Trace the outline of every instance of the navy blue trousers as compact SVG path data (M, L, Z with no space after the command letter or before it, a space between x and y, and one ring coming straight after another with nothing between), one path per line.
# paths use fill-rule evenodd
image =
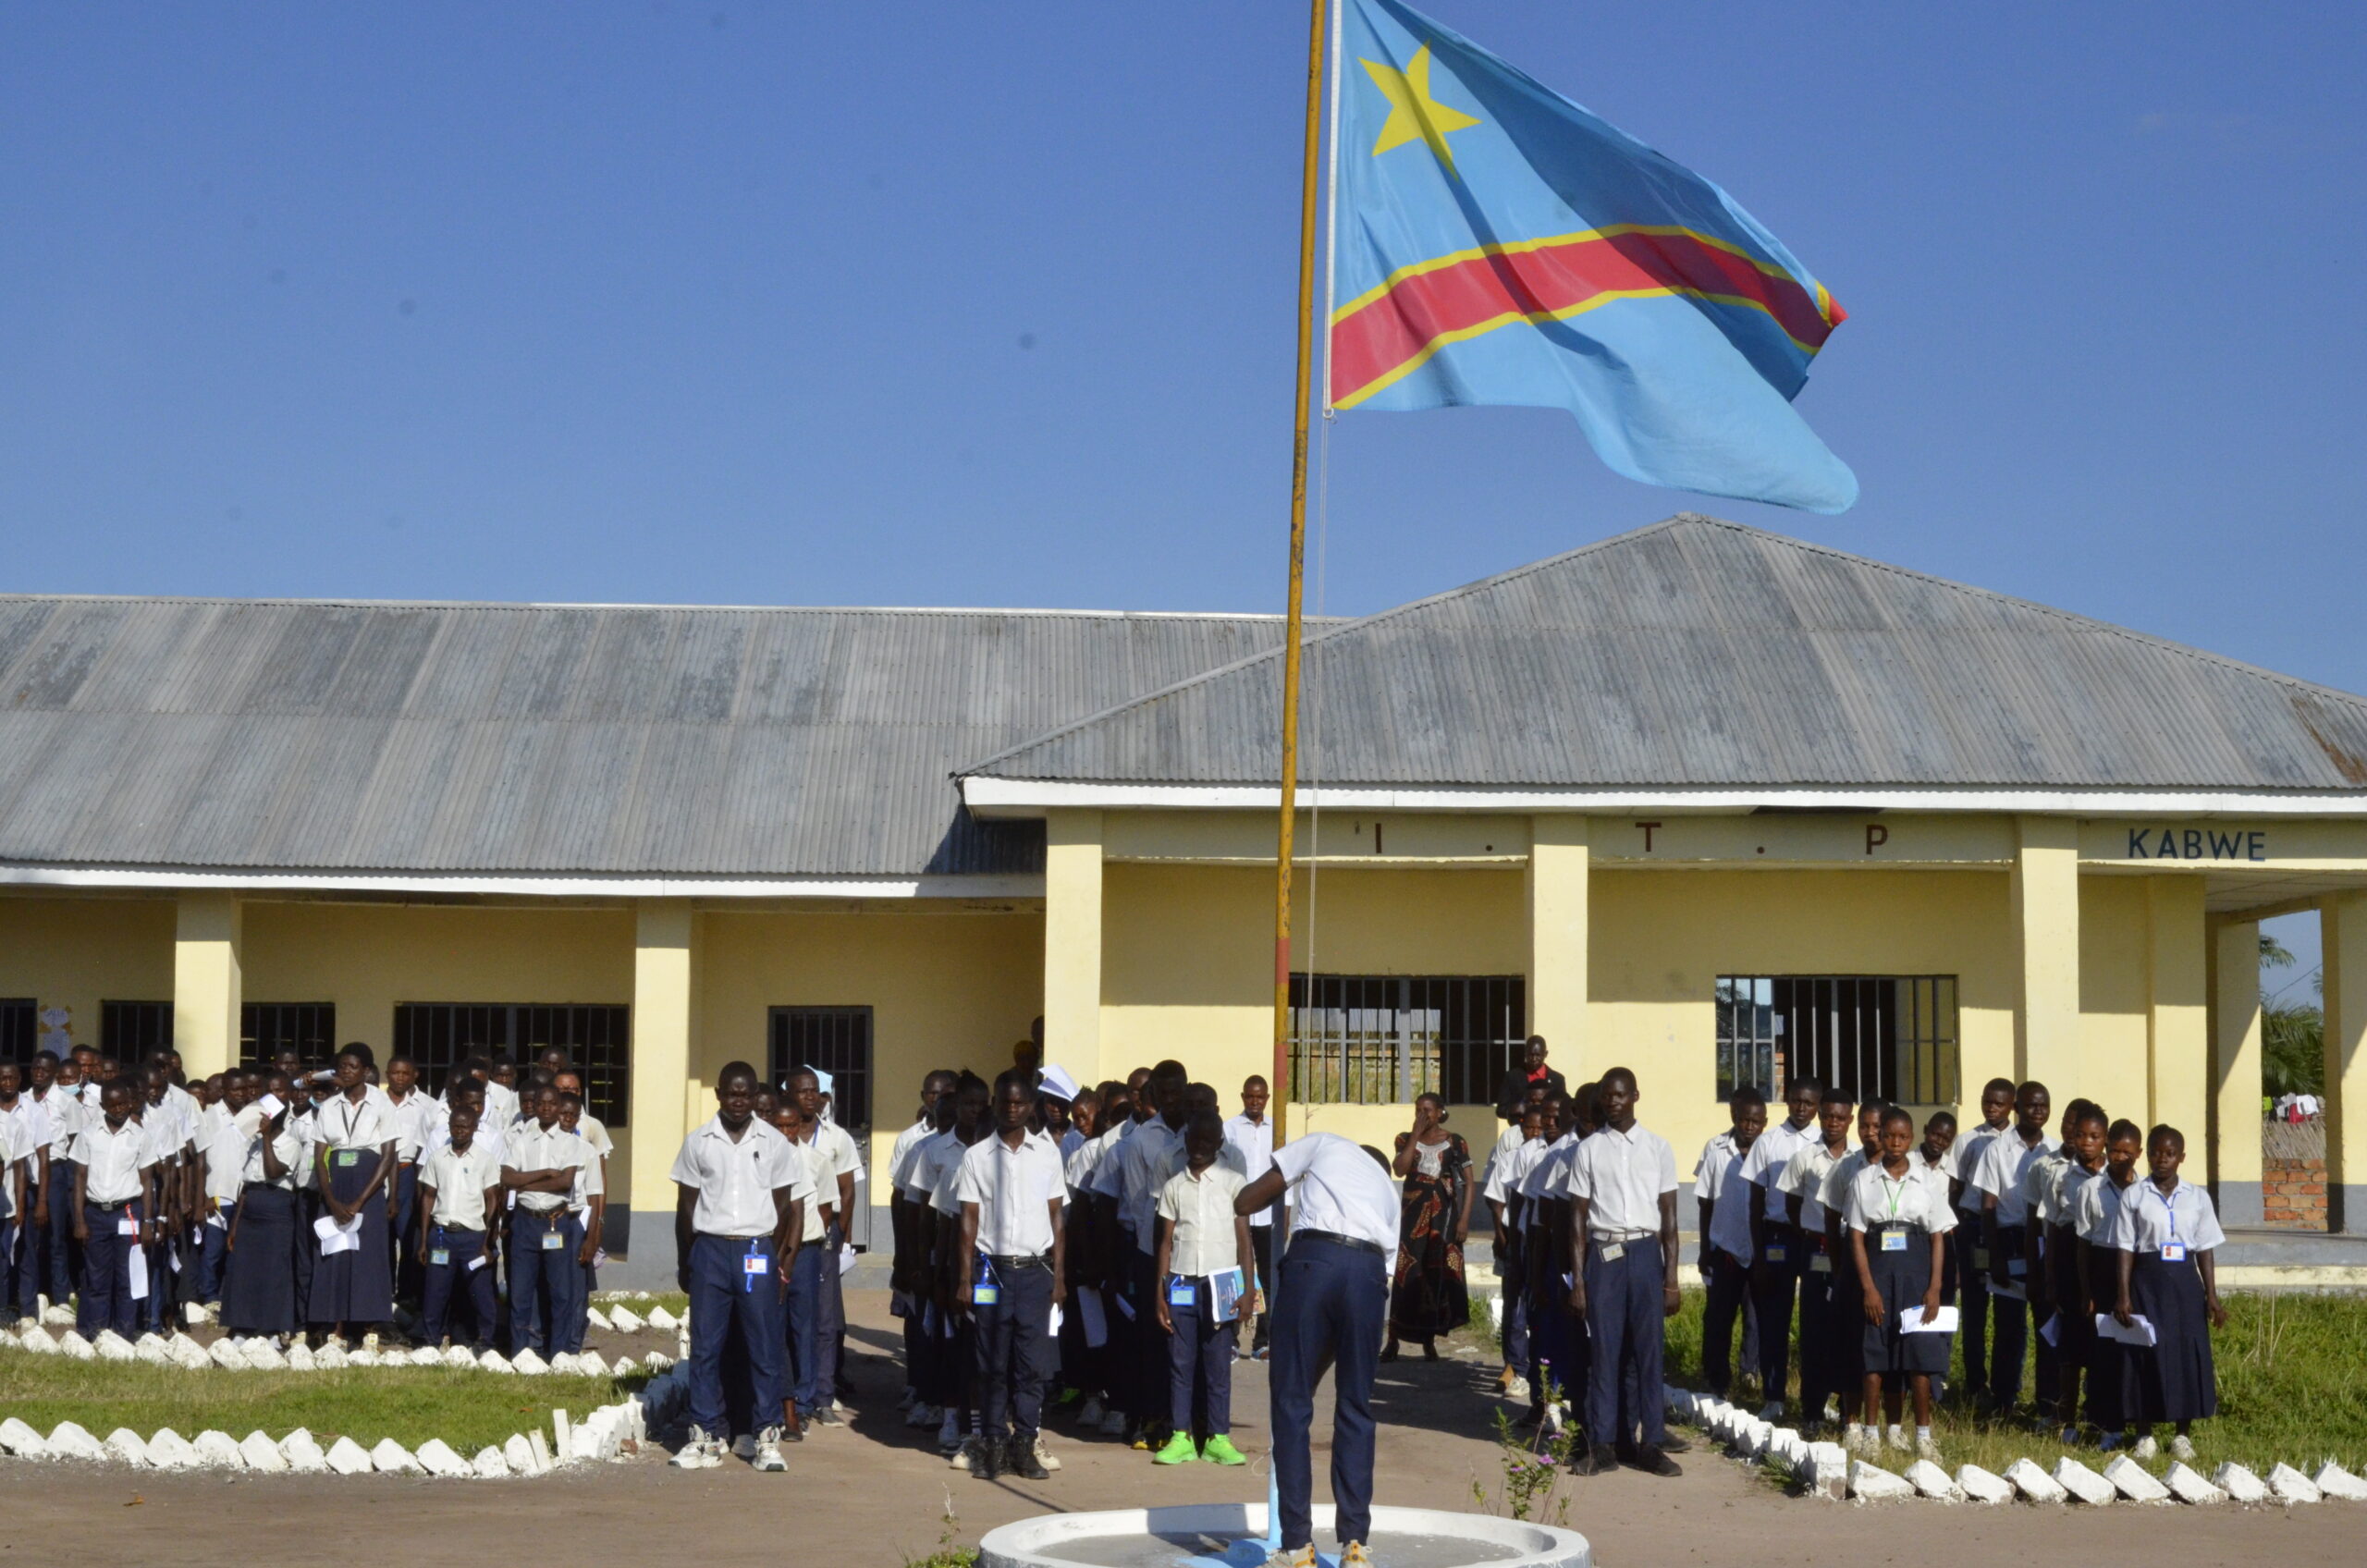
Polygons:
M1625 1243L1620 1258L1606 1260L1602 1243L1589 1244L1586 1267L1588 1296L1587 1324L1590 1345L1585 1407L1588 1437L1594 1444L1627 1442L1640 1427L1642 1443L1654 1446L1665 1438L1663 1385L1664 1283L1662 1249L1657 1237Z
M389 1206L395 1255L394 1265L395 1294L399 1300L420 1301L424 1283L413 1242L418 1233L417 1194L420 1171L417 1163L399 1163L392 1180L392 1200Z
M53 1159L45 1190L48 1205L48 1226L34 1238L40 1247L40 1263L32 1277L36 1291L46 1293L52 1305L63 1305L73 1295L80 1272L80 1244L72 1241L73 1166L70 1161ZM29 1312L31 1303L22 1303Z
M1960 1327L1956 1339L1963 1358L1966 1389L1978 1391L1988 1388L1988 1347L1991 1307L1985 1243L1981 1239L1984 1221L1981 1213L1957 1210L1959 1228L1950 1235L1950 1254L1955 1268Z
M1785 1398L1788 1381L1794 1312L1804 1275L1806 1245L1798 1235L1772 1228L1761 1259L1763 1277L1750 1288L1760 1354L1759 1364L1767 1402L1780 1403ZM1779 1258L1771 1255L1779 1247L1784 1255ZM1760 1201L1754 1191L1750 1201Z
M1282 1549L1294 1551L1312 1543L1312 1464L1310 1442L1314 1390L1328 1366L1335 1375L1335 1402L1331 1476L1340 1542L1369 1542L1375 1431L1370 1398L1385 1327L1389 1289L1385 1256L1310 1236L1294 1237L1280 1268L1271 1321L1270 1405Z
M819 1336L822 1314L820 1298L825 1249L813 1242L801 1246L793 1259L785 1306L786 1318L784 1329L789 1371L789 1391L802 1414L810 1414L829 1399L830 1390L821 1379Z
M1210 1436L1229 1434L1231 1426L1231 1366L1237 1348L1238 1320L1216 1321L1211 1314L1211 1290L1205 1277L1191 1281L1195 1304L1182 1307L1170 1299L1168 1309L1174 1329L1168 1339L1170 1421L1176 1431L1194 1432L1196 1407L1206 1424L1201 1429Z
M744 1349L750 1403L757 1427L768 1427L778 1423L785 1389L784 1294L775 1268L772 1238L736 1239L700 1233L693 1237L687 1268L691 1336L688 1422L712 1438L729 1437L723 1374L726 1346L736 1337ZM748 1257L761 1259L761 1272L752 1275L744 1270Z
M999 1298L993 1305L972 1305L975 1402L981 1414L982 1436L992 1441L1010 1434L1031 1443L1039 1429L1044 1391L1051 1362L1052 1273L1048 1264L1035 1267L998 1267L995 1271Z
M1129 1320L1112 1311L1112 1334L1122 1332L1122 1358L1119 1364L1124 1386L1120 1394L1126 1413L1135 1423L1165 1421L1167 1410L1166 1383L1161 1372L1166 1363L1165 1349L1156 1317L1156 1293L1159 1287L1155 1256L1135 1245L1130 1234L1125 1240L1122 1293L1135 1315Z
M2010 1406L2018 1399L2030 1332L2028 1302L1991 1292L1989 1297L1993 1336L1988 1359L1987 1386L1992 1398L2000 1407ZM1998 1246L2010 1264L2023 1258L2024 1227L1999 1225ZM2014 1278L2027 1291L2028 1281L2017 1269ZM2053 1392L2042 1387L2048 1398Z
M1721 1249L1710 1248L1711 1268L1706 1289L1702 1375L1705 1387L1723 1399L1730 1388L1734 1365L1733 1325L1738 1316L1743 1323L1739 1364L1755 1371L1761 1362L1757 1329L1757 1316L1744 1264Z
M472 1270L467 1265L484 1254L488 1238L485 1231L431 1226L428 1247L448 1253L448 1262L440 1265L431 1261L424 1266L422 1341L430 1347L439 1345L449 1331L457 1343L462 1339L448 1322L455 1294L465 1295L472 1310L470 1347L480 1352L492 1346L497 1324L494 1269L490 1265Z
M509 1226L509 1315L511 1353L529 1348L550 1354L580 1353L586 1321L583 1270L577 1260L583 1237L580 1221L564 1207L544 1216L521 1207L511 1212ZM546 1246L543 1238L549 1233L560 1237L558 1246Z
M130 1294L130 1259L138 1240L118 1234L119 1221L133 1215L133 1208L104 1209L95 1204L86 1204L83 1210L87 1239L83 1245L82 1292L78 1305L78 1329L87 1340L110 1328L126 1340L138 1337L138 1304Z
M20 1311L19 1304L24 1298L23 1284L31 1276L34 1254L29 1239L15 1218L0 1221L0 1323L13 1324Z
M217 1226L208 1222L200 1224L195 1231L196 1241L191 1250L196 1267L195 1299L209 1305L219 1305L227 1255L227 1210L226 1226Z

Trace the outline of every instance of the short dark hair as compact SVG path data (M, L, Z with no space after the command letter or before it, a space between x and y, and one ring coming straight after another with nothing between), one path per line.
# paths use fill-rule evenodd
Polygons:
M1956 1117L1952 1112L1943 1109L1934 1112L1927 1121L1925 1125L1927 1131L1938 1128L1944 1128L1953 1133L1958 1125Z
M364 1043L351 1041L340 1048L337 1054L338 1060L350 1059L357 1060L366 1069L375 1067L374 1056L371 1047Z
M2142 1144L2144 1135L2139 1125L2132 1121L2124 1118L2114 1121L2108 1128L2106 1135L2108 1142L2117 1142L2124 1138L2138 1139Z
M717 1072L715 1082L716 1087L719 1091L727 1082L737 1076L744 1076L750 1080L753 1087L756 1081L756 1073L753 1066L745 1060L735 1060L728 1063Z
M1853 1098L1845 1088L1837 1086L1821 1089L1819 1096L1820 1108L1835 1105L1847 1106L1854 1104Z
M1901 1107L1886 1103L1882 1106L1880 1125L1885 1130L1895 1122L1905 1124L1911 1132L1915 1129L1912 1114Z
M1752 1085L1744 1085L1735 1089L1727 1098L1731 1109L1737 1110L1747 1108L1756 1108L1763 1111L1766 1106L1766 1097L1762 1091Z
M1015 1087L1024 1096L1032 1098L1035 1094L1035 1074L1029 1070L1014 1067L1000 1072L993 1082L990 1097L999 1102L1009 1089Z
M2147 1136L2146 1145L2148 1151L2165 1143L2173 1144L2181 1151L2186 1147L2186 1140L2181 1131L2166 1123L2155 1125Z

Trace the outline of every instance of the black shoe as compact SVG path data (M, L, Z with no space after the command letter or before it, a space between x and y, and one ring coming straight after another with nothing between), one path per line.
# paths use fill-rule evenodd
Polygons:
M1614 1450L1607 1445L1582 1445L1576 1448L1570 1464L1570 1471L1574 1476L1591 1476L1607 1472L1616 1467L1619 1458Z
M1689 1452L1692 1445L1689 1439L1677 1433L1670 1432L1664 1436L1656 1446L1663 1453L1680 1453Z
M1622 1457L1622 1461L1630 1467L1656 1476L1675 1477L1682 1474L1681 1467L1659 1448L1647 1446L1632 1450Z
M1004 1459L1005 1468L1024 1478L1038 1481L1049 1479L1050 1473L1036 1457L1033 1439L1014 1435L1009 1441Z
M999 1478L1003 1467L1003 1443L980 1439L974 1448L972 1469L975 1478L991 1481Z

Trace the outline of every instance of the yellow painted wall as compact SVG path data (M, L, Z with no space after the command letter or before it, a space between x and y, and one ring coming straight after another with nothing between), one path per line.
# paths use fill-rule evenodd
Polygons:
M2125 1115L2145 1126L2148 1110L2151 926L2146 877L2083 876L2080 880L2080 1069L2076 1074L2046 1070L2036 1073L2049 1086L2057 1114L2076 1096L2098 1100L2116 1117Z
M916 1109L919 1082L933 1068L969 1068L988 1078L1012 1064L1012 1045L1026 1037L1041 996L1043 917L1041 910L872 909L806 913L707 912L700 922L701 1035L687 1114L694 1123L713 1114L712 1082L724 1064L742 1059L764 1070L770 1007L868 1005L874 1009L874 1169L882 1169L893 1139Z
M99 1046L102 1000L171 1001L173 995L176 901L171 898L75 898L0 896L0 996L34 998L40 1007L64 1006L71 1011L70 1031L77 1045Z

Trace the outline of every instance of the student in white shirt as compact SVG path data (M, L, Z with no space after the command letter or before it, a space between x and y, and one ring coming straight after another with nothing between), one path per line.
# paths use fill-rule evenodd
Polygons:
M1699 1221L1698 1259L1706 1285L1702 1372L1705 1387L1718 1398L1724 1398L1732 1382L1734 1323L1738 1316L1742 1322L1741 1365L1755 1376L1760 1364L1755 1315L1748 1283L1752 1249L1750 1184L1740 1176L1748 1153L1765 1131L1768 1110L1763 1094L1746 1084L1728 1096L1732 1126L1707 1145L1695 1185Z
M153 1220L142 1247L148 1289L139 1304L139 1325L144 1332L166 1332L178 1321L178 1286L180 1277L170 1262L181 1249L188 1208L189 1150L195 1119L184 1109L187 1094L176 1094L166 1052L153 1052L144 1064L125 1075L140 1088L141 1102L133 1112L146 1133L156 1158Z
M1238 1151L1242 1160L1245 1182L1257 1180L1271 1168L1273 1157L1273 1127L1267 1112L1270 1098L1269 1085L1262 1075L1252 1074L1245 1081L1241 1093L1242 1110L1223 1122L1225 1142ZM1270 1281L1272 1268L1272 1241L1276 1211L1269 1208L1248 1218L1258 1280ZM1249 1354L1252 1359L1265 1359L1269 1343L1269 1317L1261 1297Z
M33 1292L25 1288L36 1253L24 1238L25 1226L33 1209L28 1169L34 1161L35 1142L22 1093L23 1071L15 1063L0 1062L0 1329L14 1329L20 1312L20 1301L30 1302Z
M2030 1080L2016 1089L2015 1120L2007 1131L1986 1141L1968 1185L1980 1195L1989 1267L1988 1279L1993 1332L1988 1364L1988 1389L1976 1390L1977 1406L1984 1410L2009 1411L2017 1401L2030 1329L2025 1229L2030 1217L2024 1180L2030 1168L2054 1149L2044 1130L2051 1114L2051 1098L2045 1084Z
M494 1264L502 1191L500 1158L477 1141L477 1112L464 1106L448 1115L447 1143L427 1159L419 1175L419 1220L414 1249L423 1285L420 1343L434 1349L441 1345L448 1333L450 1305L456 1289L464 1292L472 1307L470 1350L479 1354L492 1348L497 1324Z
M931 1216L931 1286L938 1321L953 1325L940 1347L938 1403L945 1413L938 1431L938 1450L960 1468L971 1468L977 1461L982 1421L975 1378L975 1324L955 1308L967 1277L962 1254L959 1174L965 1153L990 1132L988 1085L975 1074L964 1072L952 1096L953 1110L950 1131L924 1145L918 1166Z
M1182 1127L1188 1114L1189 1074L1180 1062L1165 1059L1154 1068L1147 1087L1159 1113L1138 1123L1097 1173L1097 1189L1115 1199L1119 1236L1113 1270L1132 1317L1122 1311L1112 1331L1121 1342L1122 1398L1134 1442L1163 1448L1167 1436L1166 1347L1156 1325L1155 1209L1157 1194L1181 1160Z
M924 1222L927 1210L913 1194L913 1168L919 1146L942 1130L936 1121L940 1103L952 1090L957 1080L951 1072L934 1070L925 1075L921 1087L919 1117L899 1133L892 1145L888 1169L891 1241L891 1314L902 1318L907 1385L900 1403L909 1427L924 1428L938 1425L943 1413L929 1403L923 1390L934 1385L935 1342L926 1326L928 1254Z
M1848 1357L1842 1341L1855 1339L1854 1316L1849 1305L1856 1293L1855 1281L1842 1281L1836 1305L1837 1259L1832 1243L1840 1216L1824 1203L1832 1173L1850 1150L1850 1135L1856 1120L1854 1102L1845 1090L1828 1087L1820 1093L1819 1139L1803 1145L1793 1156L1770 1191L1785 1205L1786 1231L1805 1259L1799 1294L1799 1377L1801 1419L1810 1426L1821 1419L1828 1397L1838 1397L1849 1383Z
M2108 1237L2117 1256L2117 1291L2113 1317L2125 1328L2141 1315L2153 1329L2155 1342L2132 1357L2130 1384L2123 1389L2140 1435L2135 1453L2151 1458L2153 1447L2150 1427L2165 1421L2174 1423L2173 1455L2183 1461L2195 1457L2190 1437L2192 1422L2216 1415L2217 1390L2209 1332L2228 1320L2216 1291L2215 1251L2226 1239L2208 1192L2178 1175L2187 1150L2181 1131L2161 1124L2147 1138L2150 1178L2124 1194Z
M1993 1315L1990 1287L1992 1261L1986 1239L1982 1195L1972 1181L1991 1142L2011 1130L2017 1086L2011 1079L1993 1078L1983 1087L1981 1102L1983 1121L1960 1133L1950 1148L1948 1172L1954 1184L1959 1224L1950 1242L1960 1310L1958 1341L1967 1386L1981 1405L1988 1402L1990 1327Z
M1119 1337L1109 1322L1116 1315L1115 1293L1098 1269L1115 1245L1108 1238L1115 1224L1111 1202L1094 1190L1101 1163L1117 1145L1110 1136L1113 1128L1131 1124L1133 1099L1123 1082L1107 1080L1072 1104L1072 1117L1088 1136L1065 1160L1068 1278L1077 1297L1075 1309L1065 1313L1062 1333L1064 1355L1076 1361L1069 1380L1085 1396L1078 1415L1079 1431L1123 1437L1127 1422L1115 1391L1125 1374L1117 1364ZM1101 1328L1102 1342L1098 1347L1086 1343L1087 1315Z
M1587 1344L1582 1322L1570 1311L1569 1286L1574 1275L1566 1192L1569 1164L1588 1131L1592 1085L1580 1085L1588 1099L1549 1089L1545 1103L1553 1116L1544 1146L1534 1155L1519 1182L1524 1268L1529 1280L1532 1407L1538 1418L1557 1433L1564 1405L1543 1401L1548 1386L1559 1388L1563 1402L1581 1402L1585 1386Z
M1917 1430L1914 1449L1927 1461L1939 1457L1932 1434L1932 1378L1944 1373L1950 1356L1949 1336L1936 1332L1905 1332L1901 1315L1911 1308L1931 1318L1939 1313L1944 1271L1944 1235L1956 1225L1955 1211L1913 1169L1914 1121L1908 1111L1888 1105L1880 1111L1878 1159L1858 1170L1846 1191L1843 1211L1857 1288L1863 1427L1852 1425L1845 1434L1845 1444L1860 1452L1872 1451L1877 1415L1886 1413L1890 1447L1908 1450L1902 1424L1904 1398L1911 1385Z
M1567 1179L1575 1268L1570 1307L1587 1324L1590 1344L1586 1401L1587 1451L1573 1454L1573 1473L1594 1476L1624 1464L1666 1478L1682 1472L1661 1446L1666 1439L1662 1373L1665 1321L1680 1304L1676 1163L1668 1141L1637 1124L1634 1110L1641 1096L1633 1071L1618 1066L1597 1081L1597 1106L1603 1124L1576 1148ZM1623 1386L1634 1390L1622 1402Z
M1525 1256L1519 1185L1545 1145L1553 1113L1541 1092L1523 1103L1521 1125L1526 1140L1492 1161L1480 1194L1491 1212L1498 1272L1502 1281L1502 1340L1505 1364L1498 1380L1499 1387L1511 1398L1529 1398L1532 1362L1530 1291Z
M343 1231L350 1226L354 1245L329 1251L327 1238L319 1239L305 1306L311 1322L353 1336L393 1317L393 1256L388 1206L397 1163L398 1133L382 1096L372 1097L367 1076L374 1062L371 1047L355 1042L341 1048L336 1060L333 1094L314 1107L313 1168L324 1218Z
M1789 1223L1786 1201L1777 1183L1795 1153L1816 1139L1817 1116L1823 1087L1815 1078L1795 1078L1784 1090L1787 1119L1769 1127L1748 1153L1739 1175L1755 1191L1751 1214L1754 1236L1751 1290L1760 1353L1760 1370L1764 1392L1760 1418L1777 1422L1784 1416L1784 1397L1789 1376L1794 1312L1809 1264L1802 1240Z
M2115 1251L2110 1238L2122 1204L2135 1197L2140 1179L2137 1169L2144 1154L2144 1134L2135 1122L2124 1119L2113 1121L2106 1132L2104 1170L2080 1188L2077 1200L2075 1223L2088 1311L2103 1311L2118 1303L2120 1255ZM2100 1449L2110 1452L2123 1445L2127 1425L2136 1415L2130 1404L2132 1347L2093 1332L2087 1382L2087 1415L2100 1433Z
M816 1194L816 1214L808 1221L809 1242L816 1250L813 1340L814 1363L810 1375L803 1375L800 1406L814 1423L827 1427L843 1426L837 1405L845 1321L840 1256L845 1245L862 1158L852 1135L825 1116L825 1096L818 1073L809 1067L792 1071L786 1086L797 1108L801 1125L792 1137L808 1161Z
M560 1125L561 1099L556 1088L532 1085L521 1099L531 1117L510 1132L505 1155L501 1184L515 1196L509 1222L509 1326L512 1354L528 1348L550 1354L581 1353L584 1268L588 1266L597 1238L587 1237L570 1203L580 1181L596 1182L596 1159L582 1138Z
M1241 1316L1255 1311L1256 1255L1248 1217L1235 1213L1235 1200L1247 1182L1219 1157L1228 1145L1221 1113L1209 1108L1195 1109L1184 1129L1184 1167L1168 1179L1157 1199L1155 1272L1161 1284L1155 1315L1168 1340L1171 1437L1153 1458L1155 1464L1174 1464L1199 1459L1237 1467L1247 1460L1231 1441L1231 1374ZM1194 1434L1195 1409L1202 1413L1208 1438L1196 1448ZM1239 1292L1229 1305L1220 1300L1220 1275Z
M1310 1434L1315 1383L1328 1363L1333 1370L1335 1395L1331 1474L1342 1568L1370 1568L1371 1496L1375 1423L1369 1403L1387 1308L1389 1261L1397 1243L1400 1203L1384 1156L1334 1134L1317 1132L1277 1148L1274 1169L1242 1189L1234 1211L1245 1217L1292 1192L1293 1229L1274 1294L1270 1384L1272 1457L1280 1501L1279 1568L1315 1568L1311 1512L1313 1485Z
M993 1133L966 1148L958 1169L954 1193L961 1210L953 1312L973 1323L974 1386L981 1419L970 1466L974 1476L992 1481L1006 1470L1034 1481L1049 1478L1036 1451L1053 1310L1065 1297L1065 1245L1061 1215L1066 1188L1057 1146L1047 1135L1028 1130L1036 1101L1032 1072L1013 1067L998 1076L992 1093Z
M302 1221L297 1184L304 1145L291 1129L297 1089L288 1074L276 1071L263 1077L264 1094L240 1110L231 1125L239 1143L239 1196L227 1231L220 1324L227 1334L282 1337L299 1331L305 1321L298 1261L317 1252L317 1241Z
M206 1110L218 1113L200 1139L198 1154L202 1169L202 1205L196 1218L197 1299L211 1310L219 1310L228 1230L243 1189L248 1137L240 1129L237 1115L261 1093L256 1073L238 1070L225 1075L221 1098Z
M146 1244L154 1230L156 1158L153 1140L132 1113L137 1098L130 1082L120 1079L103 1085L98 1116L83 1123L72 1136L74 1239L83 1248L84 1266L77 1327L86 1339L110 1328L126 1340L137 1337L138 1305L132 1295L132 1256Z
M391 1056L386 1067L384 1100L390 1112L397 1143L397 1169L391 1180L391 1241L398 1253L397 1294L404 1300L418 1301L422 1283L413 1241L418 1233L417 1188L435 1124L441 1121L442 1108L420 1084L418 1065L410 1056L399 1052Z
M2042 1381L2039 1388L2041 1409L2051 1412L2066 1444L2077 1442L2082 1372L2096 1362L2094 1308L2087 1294L2078 1241L2079 1195L2088 1182L2102 1178L2109 1119L2103 1108L2082 1097L2067 1108L2062 1126L2063 1141L2051 1166L2034 1168L2030 1179L2033 1230L2042 1219L2045 1237L2033 1270L2033 1317L2053 1324L2054 1342L2040 1359L2041 1373L2054 1372L2052 1384Z
M725 1066L716 1081L718 1114L685 1137L669 1173L679 1191L675 1227L678 1281L690 1297L688 1439L670 1463L678 1468L710 1468L721 1463L728 1433L724 1366L726 1346L735 1336L744 1347L751 1408L763 1416L780 1407L786 1390L782 1305L802 1230L802 1206L810 1194L804 1163L783 1137L754 1116L757 1075L748 1063L736 1061ZM779 1427L768 1425L756 1433L755 1467L783 1472Z
M575 1091L553 1087L560 1105L560 1126L583 1139L592 1157L579 1169L569 1196L568 1210L584 1237L577 1254L581 1276L566 1341L580 1348L587 1329L591 1296L597 1289L597 1265L601 1258L607 1202L605 1193L607 1166L591 1139L583 1134L581 1124L587 1115L581 1097ZM560 1336L553 1335L554 1344L560 1342Z
M31 1174L34 1182L29 1240L35 1253L19 1292L19 1310L31 1317L44 1294L52 1304L62 1304L71 1293L79 1270L72 1242L71 1163L64 1157L68 1116L80 1109L75 1091L80 1081L73 1062L45 1050L35 1055L30 1069L31 1088L24 1097L36 1142Z

